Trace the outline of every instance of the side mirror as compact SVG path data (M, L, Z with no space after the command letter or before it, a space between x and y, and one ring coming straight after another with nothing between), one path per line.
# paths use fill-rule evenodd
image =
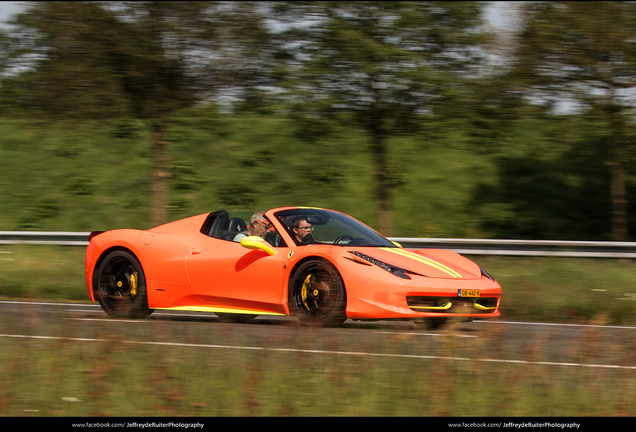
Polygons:
M393 241L391 242L396 246L400 248L404 248L403 247L400 243Z
M271 256L277 254L276 250L273 249L269 243L260 237L256 236L247 236L249 237L244 237L240 240L240 244L244 247L248 249L254 249L261 250Z

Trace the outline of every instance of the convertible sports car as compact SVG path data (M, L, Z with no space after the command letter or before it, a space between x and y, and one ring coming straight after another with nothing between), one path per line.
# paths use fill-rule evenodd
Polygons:
M499 316L500 286L485 270L467 258L449 251L428 249L406 250L355 219L340 212L316 208L286 207L269 210L250 223L256 228L259 223L264 236L247 235L238 241L233 238L240 232L246 233L252 213L233 213L223 210L187 218L146 230L124 229L91 233L86 253L85 270L88 296L111 316L144 318L156 309L213 312L222 319L244 321L260 315L292 315L305 324L337 325L348 319L407 319L431 328L437 327L450 317L468 317L491 318Z

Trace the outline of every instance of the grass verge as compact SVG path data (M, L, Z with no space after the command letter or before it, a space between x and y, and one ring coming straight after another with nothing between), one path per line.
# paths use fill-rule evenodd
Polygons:
M555 322L590 323L625 325L636 325L636 288L633 283L636 265L632 260L553 258L471 257L494 276L503 287L501 306L502 319ZM84 248L34 245L0 246L0 297L7 299L21 299L59 301L87 301L84 277Z
M236 326L200 324L206 326L203 332L195 321L187 332L176 334L168 325L143 336L138 329L109 321L54 321L53 317L41 316L36 305L21 318L0 317L0 324L14 334L41 334L43 329L58 340L3 338L0 344L0 416L179 416L202 417L237 416L494 416L529 417L636 416L636 374L628 369L569 367L539 363L545 359L538 340L523 354L532 364L496 363L453 360L459 358L479 358L487 347L488 358L506 358L498 326L494 326L473 344L456 337L434 349L441 358L426 358L432 351L415 336L398 332L382 338L359 339L359 332L333 330L325 337L311 337L312 328L294 327L303 350L294 352L271 350L238 350L209 347L178 347L126 343L165 336L193 344L248 345L257 340L248 327L235 332ZM496 276L504 288L502 319L634 325L635 297L630 281L635 266L632 261L483 257L475 259ZM83 248L21 245L0 247L0 297L11 299L59 301L86 301L83 273ZM577 349L580 364L593 364L598 337L591 334ZM633 364L634 345L613 349L613 364ZM344 349L349 352L386 353L390 356L364 356L327 353ZM259 342L276 348L283 341L269 340Z
M205 334L189 328L184 331L153 322L152 331L172 340L188 340L191 345L213 339L214 346L179 346L130 343L134 326L113 322L68 320L65 324L55 325L47 332L61 336L55 340L3 338L0 344L0 416L124 417L175 416L199 417L244 416L352 416L534 417L634 416L636 412L636 376L634 370L540 364L543 355L538 342L523 358L536 361L529 364L502 363L457 360L478 357L487 346L489 358L506 358L505 344L497 343L501 338L497 326L492 326L477 339L449 338L435 348L439 358L429 358L431 351L420 335L397 332L381 337L360 337L360 331L335 330L314 338L311 328L288 328L300 343L302 350L292 352L266 349L281 345L281 333L273 332L273 340L259 341L265 349L226 349L225 345L240 346L255 343L254 328L205 323ZM23 333L47 320L33 312L16 327ZM593 364L593 353L587 344L578 357L582 364ZM619 364L629 363L631 354L628 348L613 359ZM343 354L343 346L347 352L382 353L376 356ZM99 336L99 340L86 341L87 332Z

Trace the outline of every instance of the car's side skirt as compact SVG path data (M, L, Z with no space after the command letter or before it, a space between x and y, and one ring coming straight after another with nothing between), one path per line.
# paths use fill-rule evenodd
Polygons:
M156 308L151 308L157 310L187 311L196 312L211 312L243 314L258 315L263 315L286 316L284 313L278 313L270 311L236 308L232 307L214 306L176 306L178 307Z

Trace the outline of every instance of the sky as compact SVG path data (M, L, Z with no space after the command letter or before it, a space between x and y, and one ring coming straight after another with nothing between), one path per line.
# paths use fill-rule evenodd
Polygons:
M20 11L21 7L19 4L21 2L11 1L0 1L0 25L4 25L4 24L10 17L12 15Z
M14 14L20 11L23 7L19 4L25 2L11 1L6 1L0 0L0 26L4 26L4 23ZM505 16L505 7L503 6L506 2L492 2L486 13L486 18L497 26L497 22L501 20L503 14Z

